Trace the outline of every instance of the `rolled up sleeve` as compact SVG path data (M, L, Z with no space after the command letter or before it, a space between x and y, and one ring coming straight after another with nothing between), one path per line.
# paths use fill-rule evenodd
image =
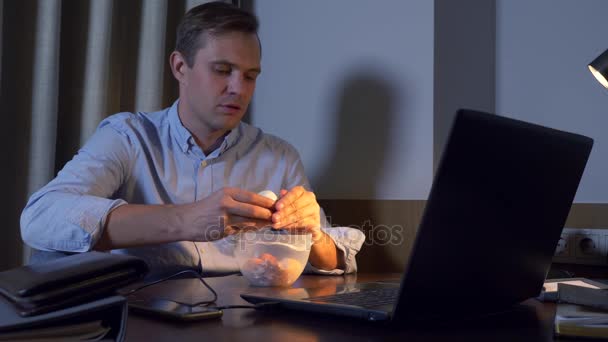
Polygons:
M108 214L116 208L127 203L125 200L111 198L129 174L131 149L129 137L112 125L110 120L103 121L94 134L73 159L64 166L55 179L31 196L21 215L21 232L23 241L33 248L50 251L82 252L91 250L100 237Z
M324 270L315 267L308 262L304 271L304 272L309 273L331 275L338 275L352 273L357 271L356 255L359 251L365 240L365 234L362 232L356 229L348 227L333 227L329 228L323 228L324 232L330 236L339 250L343 253L345 263L344 264L344 269Z

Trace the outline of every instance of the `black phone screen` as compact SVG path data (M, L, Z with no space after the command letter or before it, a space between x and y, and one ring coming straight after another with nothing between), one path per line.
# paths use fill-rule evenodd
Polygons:
M214 318L222 316L222 311L218 309L201 306L192 306L178 303L174 301L163 299L143 299L141 300L134 300L129 302L129 307L135 312L146 314L152 314L174 319L183 320L197 320Z

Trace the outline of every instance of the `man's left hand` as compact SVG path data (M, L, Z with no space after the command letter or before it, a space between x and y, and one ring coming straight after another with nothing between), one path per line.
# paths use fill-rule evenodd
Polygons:
M321 230L320 215L320 207L316 200L316 196L313 192L307 191L303 186L296 186L288 191L283 189L280 194L280 198L275 204L276 211L272 216L273 228L278 229L283 229L301 231L303 230L312 234L312 242L316 243L322 238L324 234Z

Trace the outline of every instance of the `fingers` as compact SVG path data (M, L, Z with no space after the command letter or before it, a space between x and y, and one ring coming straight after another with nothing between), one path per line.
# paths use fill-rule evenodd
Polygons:
M314 194L305 190L302 186L297 186L288 191L281 189L281 198L276 202L275 206L277 210L281 210L285 209L290 206L294 206L296 201L301 197L307 194L312 194L314 198ZM316 203L316 199L315 200Z
M233 215L254 219L270 221L272 217L272 211L266 208L255 205L240 202L232 200L225 207L227 214L232 216Z
M272 219L274 228L291 228L302 227L319 229L320 225L320 208L313 193L304 189L301 185L288 191L284 190L280 191L282 196L276 203L277 212L273 214Z
M237 216L233 216L230 220L229 224L238 228L236 229L257 229L268 226L272 226L272 222L268 220L258 220L245 217Z
M320 208L313 193L301 186L297 186L288 191L284 189L280 191L281 198L275 202L270 199L252 192L236 188L225 188L218 192L220 196L219 208L227 218L225 226L225 234L230 235L242 230L246 225L255 229L267 226L271 226L276 229L282 228L291 229L301 228L320 230ZM272 213L275 207L277 212Z
M192 206L193 224L187 224L190 226L201 228L205 236L201 238L204 241L210 241L219 239L223 236L233 234L247 227L259 228L272 225L271 219L274 208L274 201L263 196L244 190L236 188L224 188L204 198Z
M222 190L220 206L225 210L228 215L235 215L255 219L266 220L270 220L271 218L274 207L274 201L270 199L252 192L236 188L226 188Z
M257 230L258 228L251 226L240 227L238 226L226 226L224 229L224 236L236 235L236 234L253 230Z
M288 213L283 211L280 211L272 215L273 227L276 228L283 228L300 224L301 228L303 223L307 223L307 225L310 223L314 224L318 221L319 215L319 208L315 201L315 203L310 203L305 207L292 210Z
M312 211L317 211L320 209L317 203L314 193L307 191L302 187L298 186L285 193L277 202L275 206L278 211L273 216L273 223L284 223L289 224L298 221L304 217L309 216L306 212L302 212L303 210ZM307 208L312 205L317 209L311 208ZM283 194L285 190L281 190L281 194Z
M227 190L230 196L236 201L246 203L257 206L263 207L269 209L273 209L275 204L273 200L264 196L245 190L236 188L228 188Z
M239 231L238 227L234 226L226 226L224 229L224 236L234 235L235 234L239 232Z
M229 223L224 227L224 235L233 235L237 233L255 230L272 225L271 221L265 220L257 220L246 217L236 216L232 216Z

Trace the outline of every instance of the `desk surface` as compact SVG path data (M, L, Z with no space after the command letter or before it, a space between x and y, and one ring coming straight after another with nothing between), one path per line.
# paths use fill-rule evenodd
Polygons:
M380 339L385 340L465 341L553 341L552 327L555 310L554 304L541 303L535 300L528 300L517 310L470 321L461 322L450 327L414 327L398 329L389 329L378 324L338 317L322 316L306 313L281 311L277 312L260 312L250 309L225 309L223 318L189 323L175 323L130 313L128 321L126 341L212 341L216 340L241 341L285 341L290 342L327 340L331 339L342 340L347 338L351 341ZM142 290L137 296L154 296L192 303L210 298L211 294L197 279L180 279L165 282ZM307 275L300 278L292 287L318 287L319 294L330 293L338 285L348 283L399 279L399 275L386 275L359 274L343 276L321 276ZM240 294L252 290L242 276L234 275L226 277L206 278L207 282L219 293L218 305L249 304L240 298Z

